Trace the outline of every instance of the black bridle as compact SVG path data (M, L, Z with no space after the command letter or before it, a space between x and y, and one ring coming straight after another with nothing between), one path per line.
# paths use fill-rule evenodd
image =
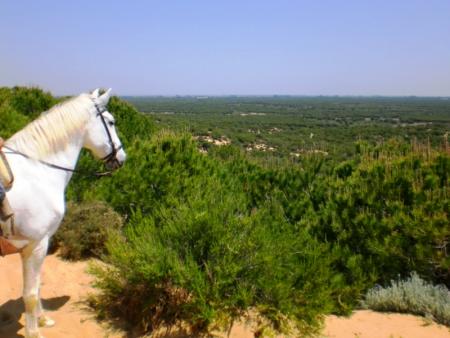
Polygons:
M114 143L109 129L106 122L105 118L103 114L106 110L107 109L101 110L101 109L95 102L94 105L97 111L97 115L95 116L100 116L103 125L107 134L111 148L111 153L107 155L101 159L103 162L110 163L119 164L119 163L116 157L117 153L123 148L123 145L116 147Z
M97 177L106 176L111 174L110 170L103 172L89 172L82 170L69 168L61 166L41 160L32 157L24 153L3 144L2 148L9 150L6 153L19 155L27 159L34 160L44 165L54 169L75 173L79 173L86 176L93 176ZM106 109L102 110L94 101L94 105L97 111L96 117L100 116L103 125L107 134L110 146L111 146L111 153L100 159L105 163L114 166L119 166L120 164L116 157L117 153L122 149L123 149L123 145L116 147L114 143L103 113L106 112Z

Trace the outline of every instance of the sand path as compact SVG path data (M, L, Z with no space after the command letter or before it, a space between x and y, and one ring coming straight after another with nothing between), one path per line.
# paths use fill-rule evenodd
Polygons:
M61 260L54 255L50 255L46 259L43 267L41 292L44 305L48 310L47 314L56 321L56 326L52 328L42 328L42 334L47 338L101 338L105 337L114 338L125 337L119 332L112 332L97 322L88 311L84 310L82 301L88 293L93 291L90 285L92 278L86 272L87 262L70 263ZM382 314L369 311L357 311L349 318L331 316L327 317L322 337L337 338L450 338L450 330L444 326L427 322L422 318L409 315L393 314ZM0 338L24 338L24 330L23 303L21 299L22 280L21 273L21 264L19 255L12 255L0 259ZM234 325L229 338L253 338L252 329L243 325ZM173 333L172 338L181 337Z

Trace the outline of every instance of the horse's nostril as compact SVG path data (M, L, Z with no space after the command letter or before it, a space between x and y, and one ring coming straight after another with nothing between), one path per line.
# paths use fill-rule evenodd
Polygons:
M107 161L107 166L109 170L115 170L123 166L124 162L124 160L123 160L114 159L108 162Z

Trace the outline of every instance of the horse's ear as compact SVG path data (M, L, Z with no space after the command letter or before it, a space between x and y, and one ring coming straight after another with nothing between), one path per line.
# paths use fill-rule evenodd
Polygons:
M98 102L106 106L109 101L110 97L111 97L111 93L112 89L110 87L107 91L100 96L98 98Z
M99 95L99 88L95 89L91 94L92 99L93 98L97 98Z

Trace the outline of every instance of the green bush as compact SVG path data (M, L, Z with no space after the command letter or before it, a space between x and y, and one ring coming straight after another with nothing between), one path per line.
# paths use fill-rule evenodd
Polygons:
M93 201L95 202L86 202L79 204L69 202L67 206L67 211L64 219L60 227L55 234L53 238L52 250L58 249L61 257L71 260L78 260L93 257L101 258L105 251L105 243L109 232L118 230L122 227L123 221L121 217L113 209L103 202Z
M136 140L127 150L127 161L125 166L109 177L102 178L95 187L85 192L85 198L90 199L102 198L116 210L127 217L135 210L139 210L144 215L154 215L160 205L170 205L173 196L189 198L189 187L193 182L194 178L199 181L211 174L214 169L219 170L218 164L198 152L189 134L176 134L165 131L160 131L149 140Z
M221 242L218 234L230 231L236 235L246 231L245 222L249 222L258 236L245 235L257 245L251 249L263 258L266 247L271 247L270 259L298 276L311 271L300 266L296 269L286 255L277 256L285 244L295 248L311 243L313 249L321 252L321 259L313 263L327 268L327 278L334 282L321 284L320 272L312 278L321 310L307 304L300 305L303 320L311 324L316 315L333 311L349 311L358 301L361 294L376 282L385 280L414 268L433 279L436 271L443 271L448 258L435 246L448 237L448 198L446 193L447 181L439 188L441 172L446 166L440 156L418 157L412 151L381 158L372 157L352 163L352 170L341 171L314 157L302 160L298 166L277 167L263 166L249 160L238 151L220 150L212 157L200 154L189 135L160 132L147 141L137 140L129 147L129 162L111 178L103 179L86 197L101 196L118 211L129 216L136 212L126 230L126 246L114 241L108 259L114 267L111 271L100 272L99 284L104 293L101 308L121 312L114 304L131 303L136 309L147 308L142 318L150 329L168 318L183 318L197 327L208 327L224 316L230 318L250 307L268 307L274 311L265 313L272 319L284 315L293 319L300 312L293 307L296 291L313 298L311 289L305 290L299 285L293 286L281 270L282 283L272 276L265 285L278 285L270 290L257 288L258 282L271 273L258 270L258 277L250 276L252 291L247 291L245 283L237 288L220 290L214 283L223 283L224 279L241 280L235 275L220 275L210 279L198 266L223 266L223 262L201 258L203 252L209 252L213 244L226 245L243 257L248 257L232 244ZM165 281L186 296L189 311L179 310L176 316L169 317L172 310L149 300L158 292L164 292L163 303L180 305L180 300L171 300ZM128 270L127 259L136 260L135 253L141 260L155 262L148 266L143 263L145 273ZM242 287L249 301L237 300ZM245 267L247 262L234 258L237 267ZM266 304L263 294L277 293ZM216 310L212 304L217 304L230 310ZM133 322L134 315L119 313ZM147 292L149 296L138 299L137 294ZM186 281L178 277L193 273ZM214 219L214 213L221 215L221 222ZM280 232L276 235L271 232L275 225ZM184 226L190 231L176 233ZM291 294L281 291L292 287ZM154 313L166 319L154 319ZM261 298L252 296L254 290ZM191 218L199 215L195 223ZM384 154L378 149L378 157Z
M39 116L42 112L46 111L52 107L57 101L50 93L46 92L39 88L35 87L13 87L11 94L11 105L14 109L31 118L34 119Z
M368 291L363 302L363 307L378 311L384 311L408 313L424 316L432 319L439 323L450 326L450 292L445 286L441 285L434 286L421 279L417 274L413 272L408 279L401 281L391 281L391 285L385 288L378 286Z
M0 88L0 105L7 104L14 110L29 118L31 120L36 118L39 114L49 109L58 102L50 93L46 92L39 88L35 87L17 87L10 88L4 87Z
M14 109L7 103L0 104L0 137L6 139L13 135L13 134L26 126L30 121L30 119L24 115L19 113Z
M282 331L287 323L293 323L305 334L320 326L320 315L335 310L334 294L338 294L342 284L342 278L330 269L332 258L328 253L328 245L318 243L305 229L291 226L284 216L283 209L276 200L268 200L260 208L248 208L248 197L235 177L223 171L223 167L198 152L195 143L189 138L168 133L158 135L150 142L136 144L130 154L130 162L115 178L110 194L114 205L123 206L123 199L131 195L136 210L124 231L125 237L114 235L109 238L107 246L109 254L106 258L107 266L99 266L93 271L97 278L96 285L102 291L94 303L103 315L124 318L144 331L151 331L163 324L171 325L183 320L189 323L194 331L204 332L219 324L229 324L248 310L255 309L277 329ZM126 181L127 170L133 171L136 179ZM119 187L126 192L125 196L116 193Z
M411 271L416 271L427 278L450 285L449 275L444 273L449 265L449 258L446 253L448 249L447 241L450 235L449 220L449 212L448 179L444 179L448 173L442 173L444 159L449 159L448 155L433 153L426 156L408 150L401 154L392 151L388 154L380 149L376 156L372 154L363 155L360 163L349 176L325 177L322 183L327 185L326 194L321 196L322 206L317 214L317 223L311 228L317 237L339 244L341 250L339 254L341 262L336 268L340 271L348 271L349 283L355 281L352 270L346 266L349 258L359 256L361 260L362 274L366 279L365 287L370 287L372 282L386 282L398 275L406 276Z

